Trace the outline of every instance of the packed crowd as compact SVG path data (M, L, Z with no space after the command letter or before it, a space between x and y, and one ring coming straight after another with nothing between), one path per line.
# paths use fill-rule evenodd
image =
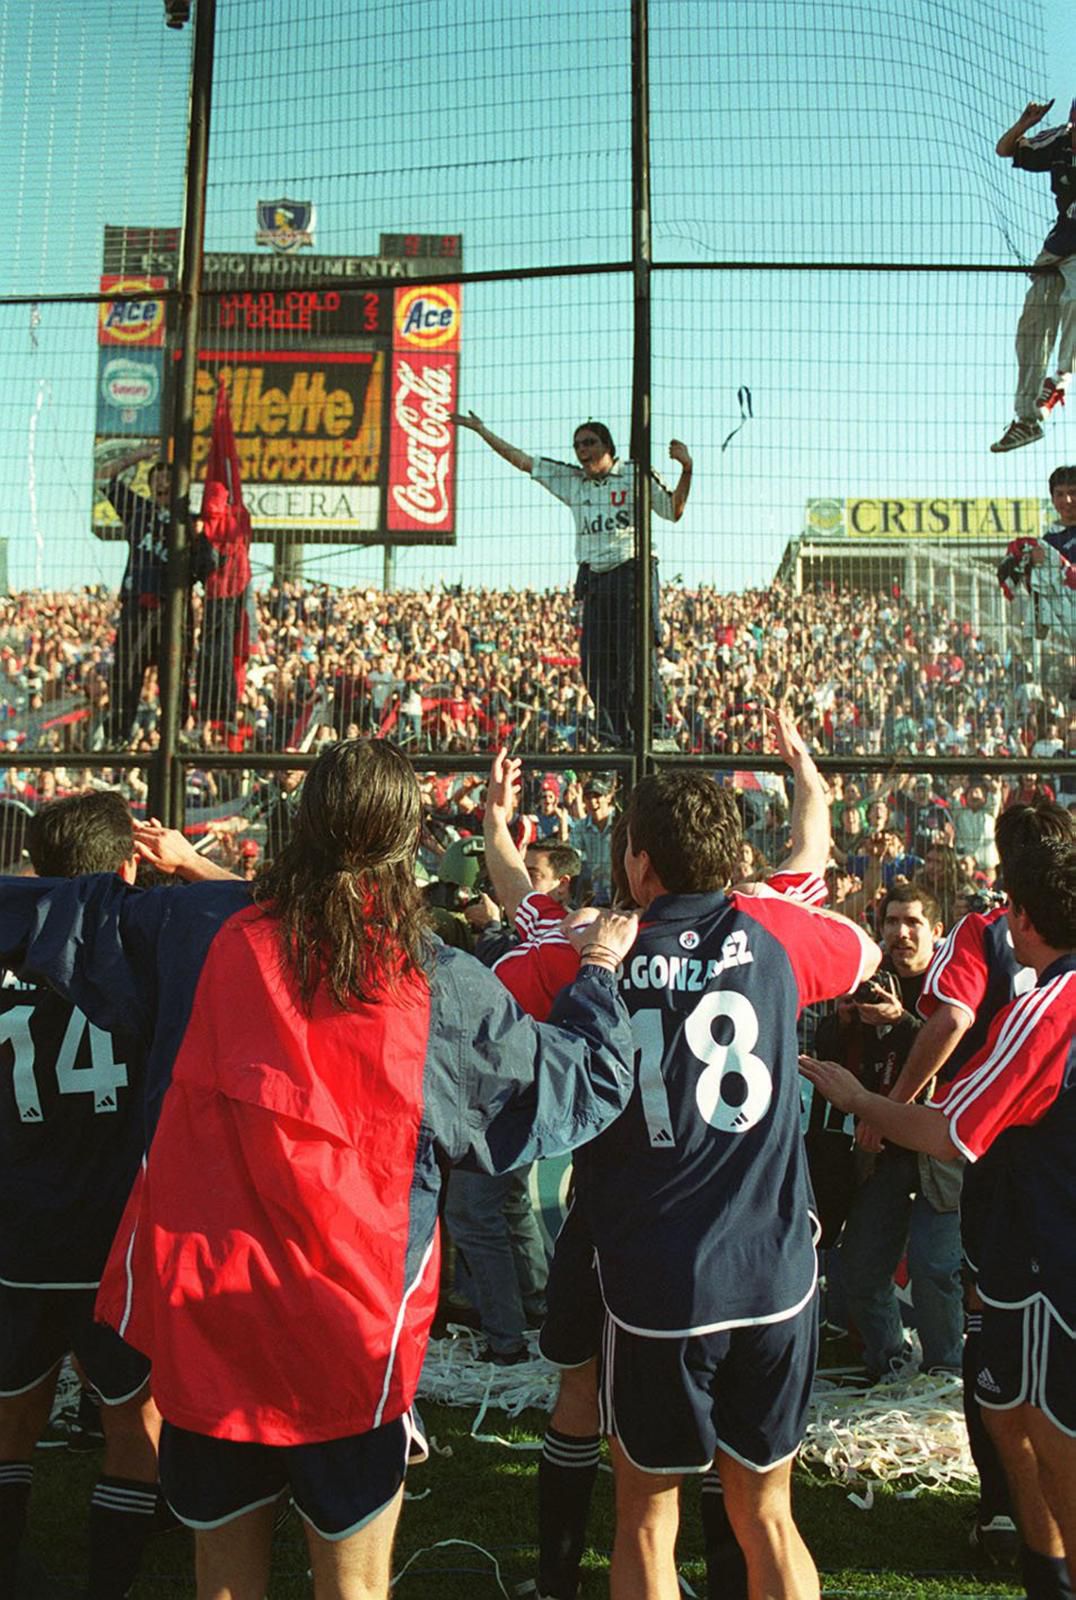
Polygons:
M658 668L666 699L665 746L696 753L751 754L762 749L765 706L788 703L813 750L840 755L877 754L1044 756L1062 752L1076 740L1062 690L1033 681L1029 650L983 635L939 605L842 588L797 594L778 583L742 593L664 586ZM184 737L207 748L279 750L296 741L315 717L328 733L380 732L409 751L482 751L507 746L525 752L582 753L599 748L595 717L579 665L579 608L570 593L453 588L389 593L297 581L257 591L257 635L235 726L199 720L192 704ZM9 744L44 750L101 747L107 717L117 615L116 597L100 588L64 593L26 592L0 600L0 716ZM139 709L135 748L153 750L158 724L156 670L150 669ZM196 637L203 601L194 593Z
M743 836L752 794L682 770L645 778L623 797L606 778L561 781L498 751L487 779L424 778L385 740L330 745L303 781L281 782L279 845L250 888L158 823L134 824L121 796L93 791L36 812L28 842L40 878L4 879L0 957L22 975L6 1006L42 1019L1 1134L11 1153L0 1260L10 1331L0 1374L0 1571L13 1569L28 1510L32 1451L64 1350L74 1348L103 1400L105 1459L91 1507L92 1600L118 1600L133 1576L158 1503L157 1473L172 1511L197 1530L199 1596L264 1593L277 1494L291 1493L305 1520L316 1595L384 1597L406 1462L422 1445L410 1407L437 1298L436 1195L458 1254L441 1314L470 1310L494 1366L531 1359L525 1328L541 1323L540 1352L562 1371L539 1466L537 1595L572 1600L604 1432L618 1478L613 1600L674 1591L678 1483L699 1474L710 1591L737 1600L761 1591L797 1600L818 1592L812 1561L793 1524L788 1485L817 1359L816 1257L808 1165L837 1286L825 1306L857 1331L868 1381L886 1381L920 1359L925 1370L965 1374L964 1405L982 1488L975 1537L992 1559L1021 1558L1030 1594L1059 1600L1074 1539L1051 1468L1036 1499L1014 1463L1071 1465L1072 1363L1033 1319L1008 1314L1033 1292L1060 1324L1071 1308L1071 1274L1047 1258L1042 1209L1071 1220L1070 1141L1076 818L1053 800L977 781L952 802L923 781L834 800L787 712L765 726L793 787L772 862ZM577 1193L550 1263L529 1208L527 1167L576 1144ZM984 1162L962 1225L990 1313L964 1329L958 1208L965 1169L1011 1129L1034 1140L1025 1162ZM108 1057L96 1047L75 1095L64 1077L71 1000L113 1036ZM830 812L865 803L868 825L863 882L830 851ZM124 1139L107 1158L114 1189L84 1200L71 1148L103 1133ZM1000 866L1010 905L988 901L951 930L959 844L984 893ZM54 1328L31 1317L27 1285L82 1284ZM141 864L203 882L198 889L127 894ZM824 1102L858 1120L815 1118L803 1141L797 1063ZM907 1248L918 1347L909 1344L891 1278ZM801 1057L797 1017L833 1000L815 1055ZM88 1221L85 1230L49 1226L45 1194ZM142 1090L153 1134L148 1171L122 1205L145 1144ZM285 1325L290 1335L252 1349L241 1331ZM1030 1363L1050 1389L1047 1399L1016 1390ZM816 913L826 894L870 925ZM343 1388L321 1383L326 1347ZM191 1148L217 1162L208 1188ZM564 916L575 902L619 907Z

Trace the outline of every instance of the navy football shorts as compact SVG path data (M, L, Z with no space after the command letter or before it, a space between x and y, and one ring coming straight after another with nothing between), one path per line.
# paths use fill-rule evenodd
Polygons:
M1009 1409L1024 1402L1039 1408L1062 1433L1076 1437L1076 1341L1047 1303L1038 1298L1025 1306L1010 1309L983 1304L980 1357L975 1385L976 1399L984 1409Z
M603 1332L599 1393L602 1431L615 1437L632 1463L643 1470L668 1474L705 1472L719 1450L755 1471L767 1471L792 1457L802 1441L816 1364L817 1348L817 1306L815 1298L791 1319L682 1338L647 1337L626 1332L607 1315Z
M111 1328L93 1320L96 1288L75 1290L23 1288L0 1284L0 1396L14 1396L38 1387L69 1353L75 1356L90 1392L105 1406L118 1405L134 1397L146 1385L150 1372L149 1360L124 1342Z
M578 1206L573 1204L556 1239L546 1287L547 1310L538 1341L540 1353L552 1364L564 1368L580 1367L597 1356L601 1342L604 1311L594 1259L594 1248L589 1229L583 1221Z
M318 1443L290 1446L274 1446L212 1438L163 1422L160 1446L160 1476L163 1493L178 1519L195 1530L211 1530L274 1501L287 1489L303 1518L322 1538L339 1541L360 1530L388 1506L403 1483L412 1446L413 1427L407 1414L366 1433Z

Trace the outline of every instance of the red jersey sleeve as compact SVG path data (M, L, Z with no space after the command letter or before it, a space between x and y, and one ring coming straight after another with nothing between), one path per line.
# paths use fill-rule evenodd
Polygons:
M989 977L989 968L984 945L983 934L986 920L981 913L970 913L957 922L937 948L923 983L917 1009L922 1017L929 1018L942 1003L959 1008L973 1021L986 993Z
M799 1006L803 1007L853 991L867 970L872 970L877 963L878 948L865 931L842 916L802 906L776 895L732 895L737 909L766 928L783 946L792 967L799 993Z
M533 891L523 898L517 910L514 923L515 929L522 941L528 941L541 937L559 925L566 915L566 907L550 896Z
M828 891L824 878L813 872L783 872L779 871L772 874L766 882L769 889L786 898L804 904L817 906L825 903L828 898Z
M573 982L579 971L579 957L574 947L560 934L552 934L546 938L522 944L509 951L494 964L493 971L523 1011L539 1022L547 1020L554 1000L561 989Z
M971 1059L935 1106L946 1116L952 1141L969 1160L977 1160L1006 1128L1033 1125L1051 1108L1063 1084L1076 1024L1076 972L1067 971L1012 1001L996 1015L984 1048Z

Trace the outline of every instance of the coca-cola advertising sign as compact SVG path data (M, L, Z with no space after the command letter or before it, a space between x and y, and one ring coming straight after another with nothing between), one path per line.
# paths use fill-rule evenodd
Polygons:
M397 290L394 303L387 525L388 532L421 533L430 541L451 540L454 530L454 475L455 429L449 418L457 403L456 391L461 314L460 286L413 286Z

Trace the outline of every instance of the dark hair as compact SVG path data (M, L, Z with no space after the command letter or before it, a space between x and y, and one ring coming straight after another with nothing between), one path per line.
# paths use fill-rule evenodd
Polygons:
M626 813L622 812L615 817L610 836L610 872L612 887L612 904L619 908L629 908L633 906L633 899L627 877L624 858L628 840L628 825Z
M932 927L943 922L941 908L937 899L931 889L917 882L893 885L886 892L882 900L881 921L885 920L890 904L909 905L918 902L928 923Z
M351 739L326 748L307 773L288 842L256 880L255 897L279 923L284 958L297 983L304 1008L310 1013L319 984L326 983L342 1008L398 992L403 981L425 970L428 954L428 920L413 871L422 809L419 787L409 763L393 746L381 740Z
M1076 466L1063 466L1056 467L1050 476L1048 485L1051 495L1056 487L1076 485Z
M94 791L52 800L35 813L28 827L28 849L35 872L42 877L72 877L87 873L117 872L134 854L133 825L127 802L118 794L108 791Z
M654 870L666 890L672 893L707 892L726 888L738 873L743 837L742 826L733 790L720 787L709 777L699 773L680 771L654 774L643 778L631 792L626 813L629 838L634 852L646 851Z
M1007 873L1007 889L1013 907L1026 913L1040 937L1051 947L1058 950L1076 949L1076 841L1047 838L1024 849L1010 862Z
M573 442L578 433L585 429L589 429L596 434L611 456L616 457L616 447L610 430L604 423L593 421L587 421L576 428L573 433Z
M997 818L994 833L1006 886L1011 868L1021 851L1050 839L1063 843L1076 841L1076 819L1066 808L1051 800L1039 799L1031 803L1009 805Z
M526 847L526 853L541 853L547 857L550 869L558 877L566 876L573 882L579 875L582 869L581 859L578 851L570 845L555 841L532 840Z

